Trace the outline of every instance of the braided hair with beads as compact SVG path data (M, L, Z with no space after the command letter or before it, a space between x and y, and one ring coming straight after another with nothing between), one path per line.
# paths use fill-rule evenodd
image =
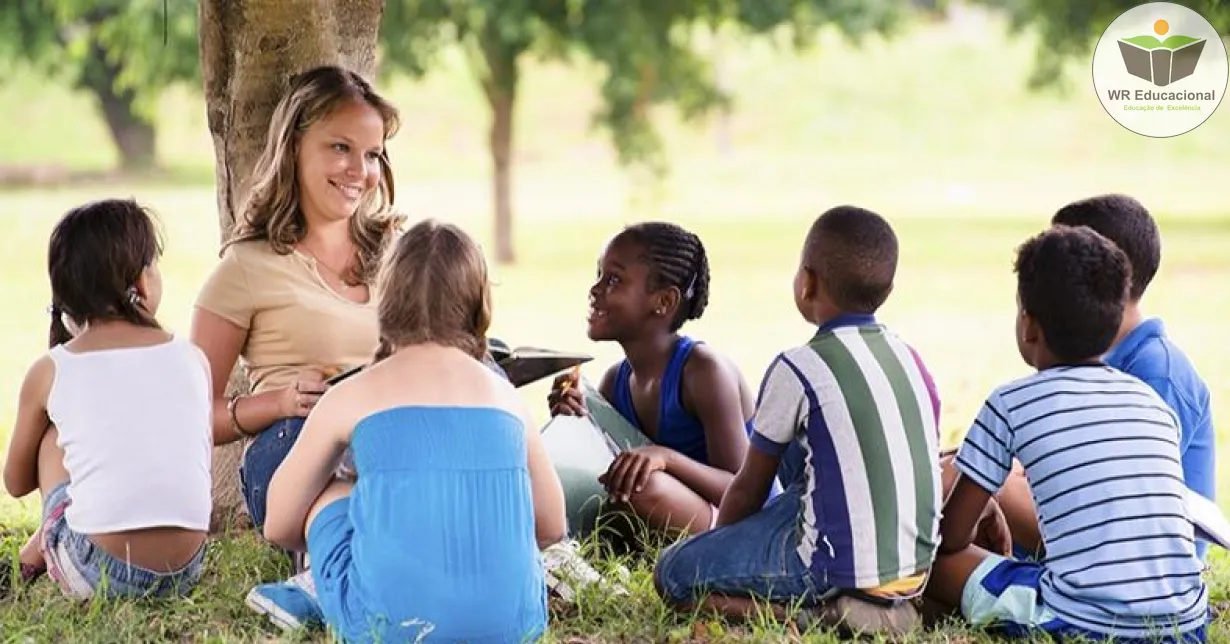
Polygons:
M672 332L676 331L688 320L699 319L708 305L710 276L708 260L704 246L698 236L675 224L664 222L643 222L625 227L616 238L640 245L643 250L643 258L649 268L648 286L652 291L673 286L681 293L680 304L670 326Z

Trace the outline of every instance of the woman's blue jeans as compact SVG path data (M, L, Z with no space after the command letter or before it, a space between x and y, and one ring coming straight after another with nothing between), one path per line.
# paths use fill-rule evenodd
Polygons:
M279 419L255 437L245 451L240 468L241 487L250 518L257 529L262 528L266 517L266 505L268 488L273 475L287 455L297 439L306 419L297 417Z

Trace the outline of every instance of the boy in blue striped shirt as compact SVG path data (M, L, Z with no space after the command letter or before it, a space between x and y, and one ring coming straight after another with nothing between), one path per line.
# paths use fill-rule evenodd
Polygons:
M1009 635L1048 633L1059 639L1079 637L1120 642L1204 642L1207 618L1207 593L1184 500L1184 482L1179 450L1179 425L1174 413L1152 387L1100 361L1120 330L1132 271L1123 250L1089 228L1058 225L1023 243L1016 260L1018 280L1017 344L1023 360L1038 372L996 388L986 400L954 461L959 474L943 510L940 551L927 592L930 598L959 611L975 625L994 625ZM1012 560L971 545L971 535L1010 473L1014 457L1020 462L1036 501L1045 555L1041 562Z

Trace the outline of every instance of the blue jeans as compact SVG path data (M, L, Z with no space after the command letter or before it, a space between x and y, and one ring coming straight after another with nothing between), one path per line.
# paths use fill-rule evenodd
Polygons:
M806 457L798 439L791 441L779 462L777 479L782 489L788 488L803 476Z
M297 417L279 419L255 437L245 451L240 468L240 475L242 491L251 520L256 528L262 528L266 517L266 503L268 488L273 475L287 455L297 439L306 419Z
M201 579L206 548L204 544L186 565L174 572L159 572L140 567L117 558L97 546L86 535L73 531L68 525L64 513L71 503L67 493L68 482L65 481L48 492L43 502L42 549L50 577L57 583L64 594L75 599L87 599L99 594L109 597L168 597L188 595Z
M753 597L777 603L800 602L804 605L815 605L832 595L833 590L816 581L798 552L802 528L801 486L795 485L780 494L758 512L736 523L699 534L672 546L663 552L655 568L655 577L658 586L667 598L678 604L694 602L709 593L731 596Z

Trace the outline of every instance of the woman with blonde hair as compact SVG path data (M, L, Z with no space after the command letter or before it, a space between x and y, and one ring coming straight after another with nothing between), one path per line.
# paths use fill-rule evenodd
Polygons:
M415 225L397 242L380 277L379 328L391 354L323 395L271 484L265 537L289 549L308 548L323 618L342 641L416 641L519 642L536 640L546 628L546 583L537 552L564 538L564 493L529 412L512 385L482 364L490 318L490 289L485 261L475 242L455 226L428 220ZM353 451L358 482L336 480L333 473L347 447Z
M374 280L381 257L404 220L392 213L394 183L385 144L399 128L399 112L357 73L326 65L295 75L274 111L263 151L255 166L249 198L238 214L235 230L199 294L189 335L207 357L212 375L214 445L249 439L239 473L249 515L256 526L264 524L269 480L298 437L305 418L326 389L325 379L341 370L368 362L376 351L379 338ZM240 358L247 368L252 393L228 398L225 393L230 373ZM299 583L310 584L310 575L299 575Z

